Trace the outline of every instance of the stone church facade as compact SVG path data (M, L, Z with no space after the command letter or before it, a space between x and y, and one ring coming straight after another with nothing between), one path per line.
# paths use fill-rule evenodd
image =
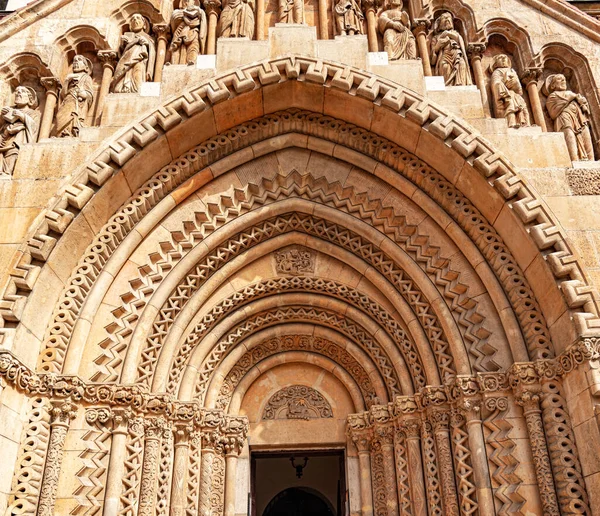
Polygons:
M0 509L1 515L228 516L306 513L361 516L600 514L600 165L600 21L562 0L103 0L36 0L0 19Z

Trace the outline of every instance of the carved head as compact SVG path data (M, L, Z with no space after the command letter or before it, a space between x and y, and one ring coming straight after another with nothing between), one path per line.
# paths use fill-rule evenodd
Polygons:
M90 75L92 70L92 65L90 60L84 56L79 54L74 56L72 64L72 68L74 73L86 72Z
M185 9L189 9L200 6L199 5L199 0L184 0L182 3L182 7Z
M437 28L436 32L439 31L446 31L454 29L453 18L452 14L448 12L444 12L438 17L437 22Z
M401 0L390 0L390 7L394 9L402 9L403 5L403 1Z
M555 74L549 76L546 80L545 84L547 90L549 94L555 91L567 91L567 84L566 77L562 74Z
M18 86L15 90L15 106L19 108L28 106L34 109L38 106L38 101L37 94L34 89L29 87L23 86Z
M146 19L140 14L136 13L131 17L130 22L130 27L131 31L136 33L144 31L147 32L149 31L149 25Z
M511 66L511 62L509 57L505 54L499 54L494 57L492 68L494 70L498 68L510 68Z

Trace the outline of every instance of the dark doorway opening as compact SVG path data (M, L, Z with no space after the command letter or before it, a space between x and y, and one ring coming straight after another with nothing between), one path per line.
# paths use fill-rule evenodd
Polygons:
M275 496L269 503L263 513L263 516L303 516L307 515L320 516L335 516L327 501L323 495L313 489L300 487L292 487L284 490Z
M276 452L251 452L251 468L252 476L249 514L253 516L301 516L305 515L322 516L344 516L346 504L345 459L343 450L314 451L310 450L292 450Z

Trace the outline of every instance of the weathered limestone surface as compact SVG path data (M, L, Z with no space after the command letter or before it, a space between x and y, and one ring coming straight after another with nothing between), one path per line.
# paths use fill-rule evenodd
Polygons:
M596 163L600 118L600 24L559 1L411 2L407 4L324 0L307 4L236 0L225 2L38 0L0 21L0 155L18 159L0 179L0 451L0 514L247 515L255 451L343 449L348 511L352 516L462 514L600 514L599 406L600 314L600 167ZM526 105L532 127L509 117L516 105Z

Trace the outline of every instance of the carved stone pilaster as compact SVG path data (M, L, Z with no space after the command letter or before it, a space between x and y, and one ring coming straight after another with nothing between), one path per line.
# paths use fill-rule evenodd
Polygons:
M154 512L156 489L157 484L156 479L158 464L160 457L160 440L165 428L167 427L167 421L163 418L152 418L144 421L145 433L145 446L142 470L142 476L140 490L139 516L152 516Z
M541 414L539 388L535 388L529 385L527 389L521 388L516 394L517 403L523 408L523 413L525 418L532 452L535 471L541 498L544 515L553 516L558 516L560 513L554 485L551 466Z
M450 415L448 411L444 410L432 410L429 416L434 431L439 467L439 472L443 495L443 503L446 515L455 516L459 515L458 499L455 482L451 447L450 442L449 429Z
M174 450L173 472L171 492L171 516L181 516L185 514L186 504L186 496L187 476L190 434L193 432L193 424L180 422L175 424L174 429Z
M427 499L425 489L425 482L423 474L423 463L420 445L420 438L422 422L417 417L403 420L400 427L404 432L406 439L406 447L408 463L409 479L413 512L413 516L427 516Z
M38 516L52 516L54 513L54 509L63 457L63 450L70 421L76 417L77 409L72 403L70 399L57 401L52 403L50 411L51 419L50 425L51 429L50 437L39 501L37 512Z
M223 513L224 498L225 464L223 454L224 450L222 433L217 428L203 431L202 442L200 488L199 516L210 516Z

